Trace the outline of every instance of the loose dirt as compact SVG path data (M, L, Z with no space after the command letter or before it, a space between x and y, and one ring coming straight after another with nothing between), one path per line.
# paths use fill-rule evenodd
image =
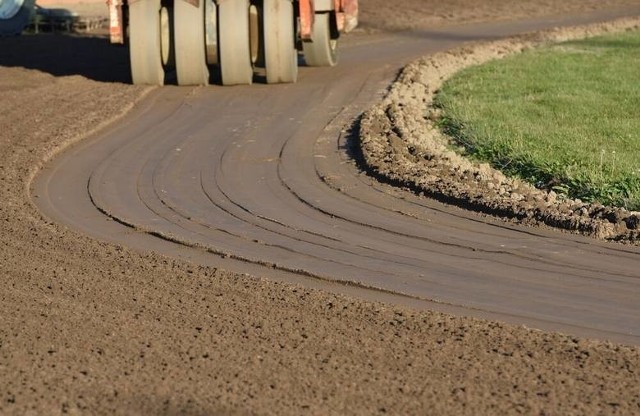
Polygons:
M301 414L443 413L452 414L550 413L559 414L631 414L640 412L639 349L529 330L521 327L384 305L200 267L152 254L142 254L96 241L48 221L37 211L29 196L29 183L45 160L119 115L142 98L149 89L128 85L126 49L108 46L103 38L47 35L0 40L0 275L0 414ZM404 0L403 4L363 0L363 23L372 30L427 26L438 9L438 24L519 17L535 9L536 14L565 13L596 7L605 8L635 3L610 0L606 2L564 1L561 7L552 1L521 1L515 9L510 1L468 1L446 2ZM391 17L386 25L378 25L380 15Z

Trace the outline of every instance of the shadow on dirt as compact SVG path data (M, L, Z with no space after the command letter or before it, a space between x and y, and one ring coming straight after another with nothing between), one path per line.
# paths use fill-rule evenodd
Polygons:
M78 75L95 81L106 82L132 83L129 65L129 51L126 46L110 44L109 40L107 35L86 35L55 33L43 33L41 34L28 34L11 37L0 37L0 66L9 67L19 67L36 70L48 73L54 76L65 76ZM218 66L209 66L210 82L218 85L222 84ZM166 68L165 83L169 85L177 85L175 68ZM253 81L257 83L267 84L264 69L258 69ZM299 57L299 65L304 64Z
M86 36L55 33L45 33L47 34L28 35L0 38L0 66L11 67L20 67L42 71L57 76L79 75L96 81L130 83L129 61L128 48L117 45L111 45L106 36Z

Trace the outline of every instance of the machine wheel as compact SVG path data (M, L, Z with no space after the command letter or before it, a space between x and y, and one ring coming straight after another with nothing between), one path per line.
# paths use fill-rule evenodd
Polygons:
M297 52L295 46L295 30L293 6L291 0L264 0L263 20L264 18L263 31L265 58L266 77L268 83L292 83L296 81L298 69L297 62Z
M0 36L6 36L19 35L29 23L32 13L34 13L34 8L35 0L0 0Z
M207 63L210 65L217 65L219 62L218 57L217 24L217 8L215 2L212 0L205 0L205 39Z
M176 68L178 83L180 85L208 85L209 81L209 73L206 61L205 18L205 0L198 0L198 7L191 4L184 0L176 0L174 3L174 25Z
M141 0L129 4L129 39L130 61L133 84L160 85L164 84L163 56L161 44L161 0Z
M225 0L218 3L218 43L219 53L218 53L222 83L224 85L234 85L251 84L253 77L253 70L251 59L249 15L249 0Z
M329 13L315 14L315 19L312 36L313 42L303 42L303 50L305 59L307 66L320 67L331 67L337 65L337 48L338 40L331 38L330 17Z
M167 7L162 7L160 11L160 33L161 45L162 63L164 67L171 66L175 66L175 58L173 46L173 39L171 11Z
M259 57L260 43L260 14L257 7L255 5L251 5L249 11L250 42L250 49L251 61L253 65L257 65Z

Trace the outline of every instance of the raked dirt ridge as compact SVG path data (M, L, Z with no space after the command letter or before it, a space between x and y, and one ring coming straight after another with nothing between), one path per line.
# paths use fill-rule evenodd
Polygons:
M640 18L626 18L613 22L527 34L504 40L468 45L421 59L407 66L393 85L384 100L365 114L361 120L360 137L363 159L367 169L378 177L467 208L503 217L509 220L534 225L542 224L610 240L637 243L640 239L640 213L628 211L622 208L605 206L562 197L554 192L541 190L520 180L507 177L487 164L474 163L452 150L455 143L435 126L440 113L433 105L434 95L446 80L458 71L469 66L477 65L531 48L608 33L640 29Z

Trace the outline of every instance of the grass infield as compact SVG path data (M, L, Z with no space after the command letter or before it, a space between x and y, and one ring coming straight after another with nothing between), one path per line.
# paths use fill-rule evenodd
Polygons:
M586 201L625 207L631 210L640 210L640 32L627 32L578 41L573 41L533 50L462 71L447 82L436 97L436 105L442 109L441 127L473 158L490 163L507 174L520 177L540 187Z

